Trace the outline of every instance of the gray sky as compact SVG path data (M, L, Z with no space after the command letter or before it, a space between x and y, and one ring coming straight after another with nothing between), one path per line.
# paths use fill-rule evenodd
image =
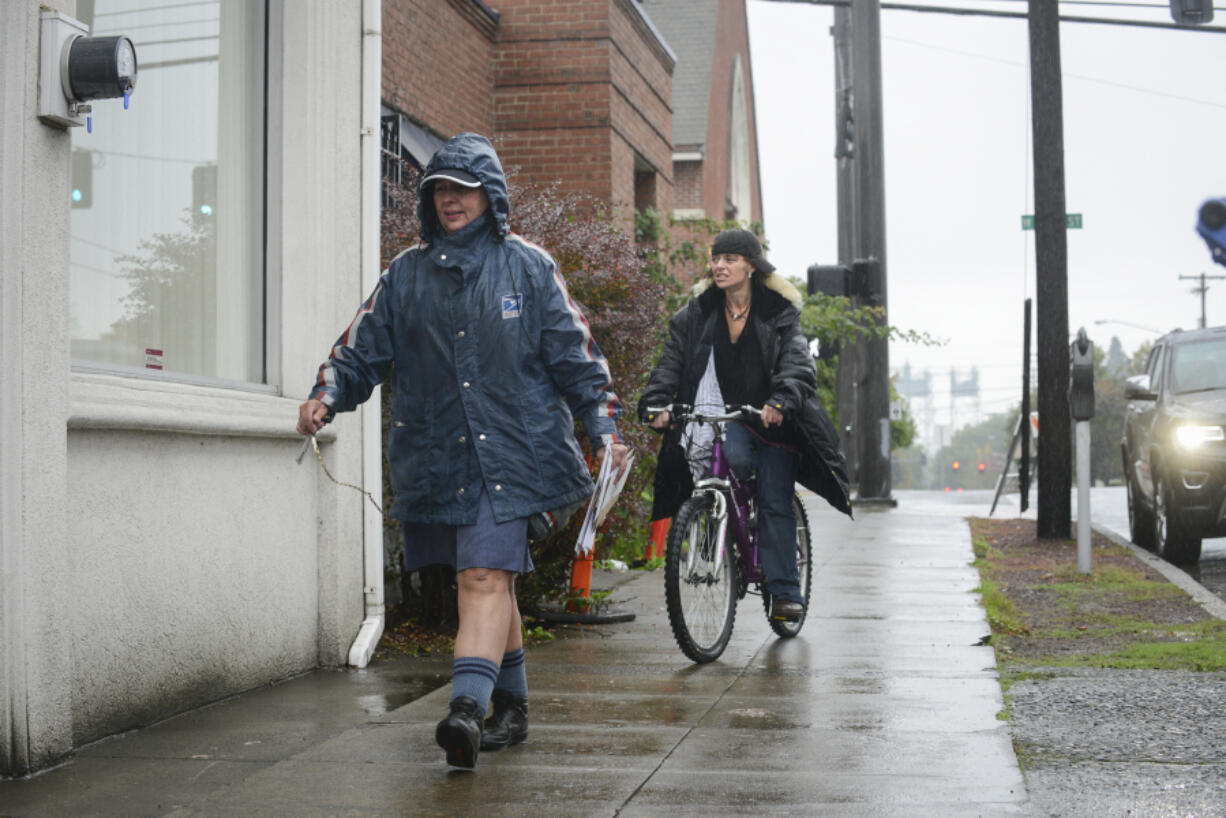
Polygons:
M934 421L949 423L947 389L951 367L964 377L974 365L980 371L982 413L999 412L1020 401L1023 300L1035 296L1034 232L1021 230L1021 214L1033 212L1027 22L883 10L882 31L889 321L949 340L943 348L892 345L891 371L910 361L913 376L930 369L937 394ZM1121 323L1095 326L1100 319L1164 329L1195 327L1201 302L1179 275L1225 275L1193 228L1200 202L1226 193L1226 35L1067 23L1061 26L1067 211L1083 214L1084 229L1068 231L1069 330L1082 326L1104 348L1117 335L1129 354L1156 334ZM749 0L748 9L766 229L773 262L785 273L803 278L807 265L837 261L834 161L832 12L828 7ZM1226 324L1226 280L1209 282L1206 308L1209 325ZM1097 14L1169 22L1166 9L1110 8ZM981 1L980 7L1025 11L1025 2ZM957 425L972 420L970 403L956 408ZM1089 15L1093 7L1063 4L1064 14ZM1226 25L1226 9L1214 23Z

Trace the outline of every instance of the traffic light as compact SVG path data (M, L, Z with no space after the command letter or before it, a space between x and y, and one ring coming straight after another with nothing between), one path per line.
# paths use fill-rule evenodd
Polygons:
M829 296L838 296L850 298L871 298L872 280L880 263L875 259L856 259L851 265L811 265L807 270L807 293L811 295L819 292Z
M73 149L71 157L71 207L75 209L80 208L88 208L92 206L92 182L93 152L85 149Z
M217 197L217 168L215 164L195 166L192 172L192 215L210 217L214 215Z
M849 292L848 279L851 274L851 269L843 265L823 265L813 264L807 270L807 292L810 296L819 292L828 296L847 296Z
M1209 247L1213 260L1220 264L1226 264L1226 198L1213 198L1203 203L1199 209L1196 230Z
M952 461L951 467L955 472L959 471L960 467L960 461Z
M1207 24L1213 20L1213 7L1212 0L1170 0L1170 8L1172 19L1177 23L1187 25Z
M986 468L986 464L983 462L979 462L977 467L979 472L984 472Z

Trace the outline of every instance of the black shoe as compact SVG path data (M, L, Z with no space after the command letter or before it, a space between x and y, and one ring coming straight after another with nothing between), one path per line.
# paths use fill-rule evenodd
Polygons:
M436 741L446 752L446 760L449 765L464 768L474 768L482 738L482 730L481 711L476 700L469 696L460 696L450 701L450 714L440 722L436 729Z
M516 697L504 690L494 689L493 694L493 714L484 722L484 731L479 749L494 751L523 742L527 738L528 726L528 703L526 698Z
M802 603L791 600L776 598L772 598L771 618L775 620L792 622L799 621L805 614L806 609Z

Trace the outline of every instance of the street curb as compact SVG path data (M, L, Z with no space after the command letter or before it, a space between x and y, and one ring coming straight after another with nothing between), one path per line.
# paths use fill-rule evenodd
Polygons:
M1226 621L1226 602L1219 598L1182 570L1153 553L1140 547L1108 529L1091 525L1093 531L1131 550L1135 556L1163 575L1168 580L1186 592L1211 615Z

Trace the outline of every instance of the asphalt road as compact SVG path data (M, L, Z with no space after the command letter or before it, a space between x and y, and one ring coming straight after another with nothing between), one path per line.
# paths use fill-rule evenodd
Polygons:
M1200 564L1193 566L1182 566L1183 570L1220 598L1226 599L1226 538L1204 539ZM1091 488L1091 518L1094 524L1110 529L1125 539L1129 539L1125 488L1121 487ZM1076 499L1074 495L1074 515L1076 507Z
M900 504L910 502L947 506L951 512L971 516L987 516L992 506L993 491L941 492L897 491ZM1110 530L1124 539L1129 539L1125 488L1121 487L1092 487L1090 495L1091 517L1094 525ZM1226 538L1204 540L1201 559L1198 565L1182 567L1184 571L1217 596L1226 600ZM1025 513L1020 512L1020 495L1002 495L998 502L994 517L1035 517L1038 491L1032 487L1029 508ZM1075 488L1072 498L1072 513L1075 521L1077 513L1077 498Z

